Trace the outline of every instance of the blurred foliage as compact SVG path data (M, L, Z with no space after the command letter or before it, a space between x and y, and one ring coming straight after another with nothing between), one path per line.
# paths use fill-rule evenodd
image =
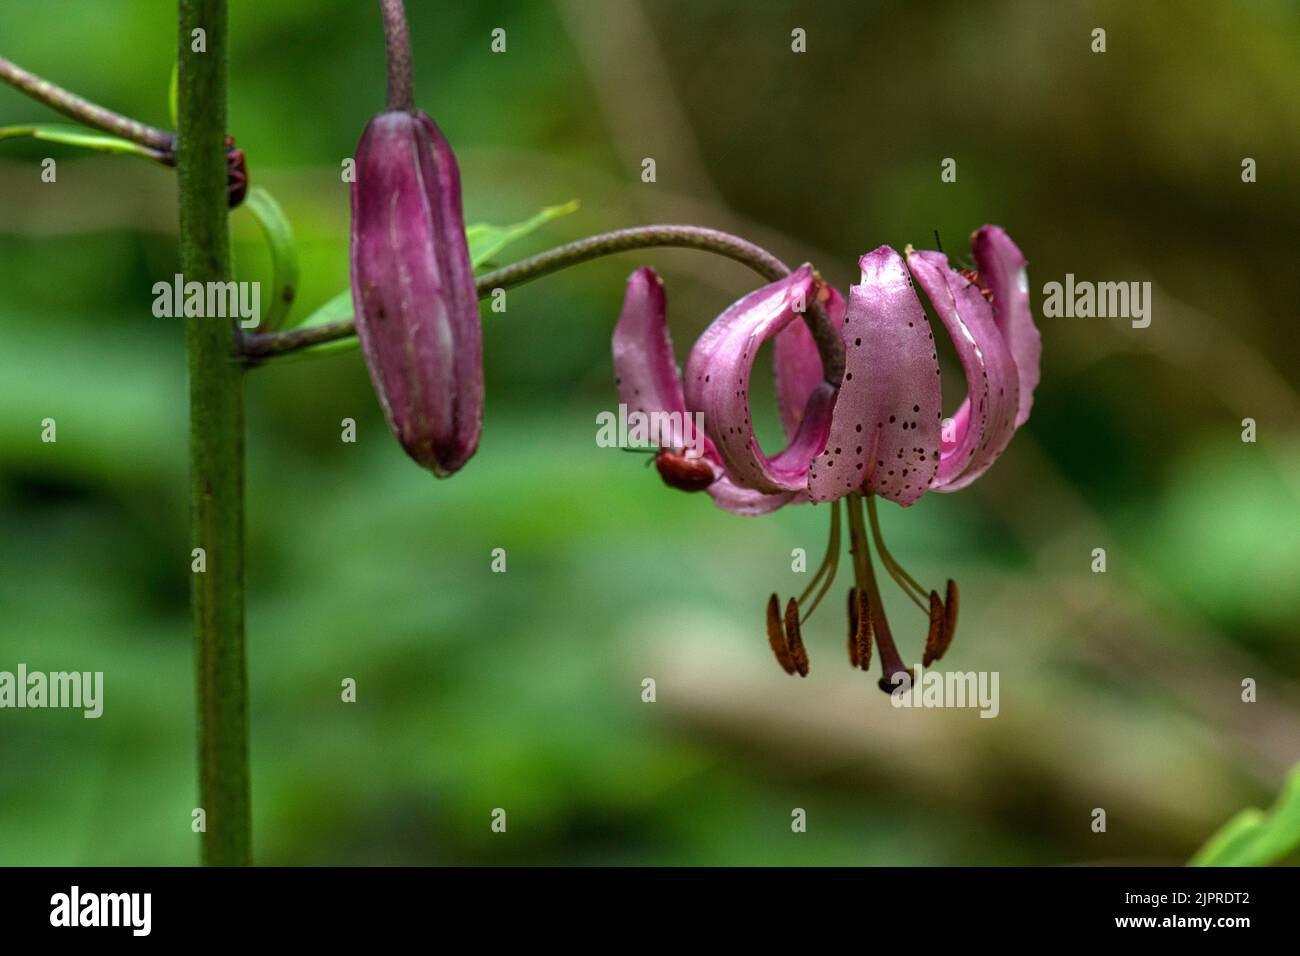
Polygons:
M612 257L510 292L506 314L484 313L488 407L480 453L454 480L435 483L390 440L358 352L256 369L248 378L249 637L256 856L263 863L458 863L963 864L1185 861L1237 807L1266 804L1300 754L1300 458L1298 213L1300 8L1292 3L924 3L518 2L410 5L419 99L458 149L468 222L515 222L575 195L584 206L509 248L510 259L603 229L685 220L735 230L844 286L859 255L883 243L928 246L936 229L953 256L981 222L1004 224L1028 254L1034 296L1049 279L1151 280L1156 300L1150 329L1099 319L1042 319L1045 367L1032 418L994 469L968 491L881 513L894 554L924 581L959 580L964 619L948 665L1001 672L1001 715L898 711L843 659L842 582L806 631L813 674L793 683L770 661L760 623L767 594L802 590L790 549L823 550L826 514L808 506L745 520L662 486L639 458L594 446L595 415L615 405L608 341L627 273L647 261L665 276L678 352L754 279L739 266L684 250ZM0 863L181 864L196 860L193 671L189 631L184 354L181 323L151 316L152 286L177 270L173 172L39 141L0 142L0 667L105 671L105 714L97 721L66 711L0 711ZM323 305L347 285L348 188L338 171L384 96L383 44L375 5L341 0L232 3L230 131L293 224L299 252L298 316ZM56 0L0 6L0 54L110 107L165 126L176 17L165 0ZM231 222L239 275L270 282L271 262L251 215ZM48 123L51 111L3 87L0 125ZM924 622L887 594L903 642L917 654ZM508 809L508 834L489 831L492 808ZM1108 549L1108 573L1088 572L1094 547ZM508 53L490 53L490 30L507 28ZM358 444L339 442L342 418L358 421ZM40 183L43 157L58 159L58 183ZM1108 30L1107 53L1089 52L1093 26ZM957 158L958 182L939 182L942 158ZM358 703L340 703L342 678L357 679ZM640 182L641 158L656 158L658 182ZM1259 182L1241 183L1242 158L1257 159ZM58 421L58 444L38 440L45 417ZM792 28L807 30L808 53L790 52ZM808 833L790 833L794 807L808 811ZM644 677L657 679L657 703L640 702ZM508 551L508 573L489 570L496 547ZM1258 421L1258 442L1240 440L1245 417ZM1242 703L1243 678L1257 682L1258 702ZM1096 807L1107 810L1107 833L1089 827Z

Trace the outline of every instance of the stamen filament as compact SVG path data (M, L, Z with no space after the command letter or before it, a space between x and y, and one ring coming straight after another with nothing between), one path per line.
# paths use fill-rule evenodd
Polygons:
M828 591L837 573L841 542L841 527L839 505L839 501L831 501L831 527L827 550L821 565L805 590L798 600L798 604L801 608L820 581L821 587L811 604L800 618L801 624L809 619Z
M893 579L910 599L924 612L928 614L929 610L924 600L927 596L927 592L893 557L884 544L883 536L879 525L875 497L869 493L866 497L868 515L876 548L882 562Z

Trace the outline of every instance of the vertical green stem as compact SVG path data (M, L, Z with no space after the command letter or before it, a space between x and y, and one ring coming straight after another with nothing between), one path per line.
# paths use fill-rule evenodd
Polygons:
M214 317L186 317L190 403L191 547L204 549L205 571L192 573L192 596L197 668L199 789L201 806L207 812L202 861L209 865L244 865L250 862L250 800L244 622L244 417L242 367L237 357L234 320ZM226 149L226 0L179 0L178 152L181 266L185 282L229 281L230 275Z

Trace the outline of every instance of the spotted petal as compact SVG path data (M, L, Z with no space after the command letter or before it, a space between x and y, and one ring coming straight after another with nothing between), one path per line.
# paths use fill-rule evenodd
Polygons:
M832 501L861 487L906 506L924 494L939 464L941 399L938 362L933 337L901 256L886 245L860 258L861 284L852 287L841 333L845 344L846 366L825 451L812 462L809 478L810 497L816 501Z
M1040 334L1035 325L1030 307L1025 259L1018 247L999 226L986 225L972 235L972 253L981 279L991 292L994 320L1009 348L1017 369L1019 380L1018 409L1015 424L1018 429L1028 419L1033 401L1033 393L1039 381L1042 346Z
M702 411L706 432L718 450L729 477L739 485L769 494L805 490L809 461L825 444L835 393L834 387L824 383L811 390L796 434L784 451L770 458L763 452L754 434L750 415L749 380L760 346L795 321L811 299L815 284L811 266L805 265L788 276L752 292L728 308L698 340L687 363L685 386L687 406Z
M1019 398L1019 381L1016 365L1007 344L994 321L992 310L976 284L948 266L947 257L939 252L908 252L908 267L953 340L967 380L968 396L953 418L952 435L944 435L940 464L931 484L936 490L955 491L970 484L988 469L1005 448L1015 430Z

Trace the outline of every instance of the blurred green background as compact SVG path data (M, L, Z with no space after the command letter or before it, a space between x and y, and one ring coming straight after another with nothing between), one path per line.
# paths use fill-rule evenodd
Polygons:
M1300 753L1300 355L1298 9L1296 3L1003 3L429 2L409 2L419 98L459 151L467 220L509 223L576 196L583 208L509 250L508 259L612 227L680 220L734 230L846 287L863 251L910 242L965 257L965 236L985 221L1004 225L1027 253L1036 312L1045 281L1077 279L1152 281L1153 323L1040 317L1045 363L1032 419L990 473L968 490L882 511L891 550L921 579L962 584L963 622L946 667L1001 672L1001 714L899 711L844 659L843 580L807 628L812 676L792 681L772 661L761 622L766 595L801 591L790 550L823 551L826 513L806 506L747 520L662 486L640 457L595 447L595 414L616 406L608 344L627 273L648 262L665 275L679 356L718 311L756 283L743 267L690 250L619 255L510 292L506 314L484 313L488 399L481 451L455 479L436 483L389 438L358 352L258 369L248 377L248 639L256 858L262 863L1034 864L1183 861L1237 808L1267 803ZM189 618L183 326L151 316L152 285L177 271L174 174L140 161L11 140L0 145L0 669L104 670L105 713L97 722L70 711L0 711L0 864L186 864L196 861L193 670ZM346 287L348 191L338 172L384 95L383 41L375 3L232 0L230 130L295 224L304 261L300 308L312 309ZM106 105L162 126L175 43L175 5L161 0L51 0L0 6L0 55ZM240 276L267 279L267 257L249 212L237 210L231 221ZM0 124L61 120L45 107L0 87ZM909 658L919 654L924 624L896 593L887 596ZM39 181L44 156L58 159L57 184ZM342 418L358 420L358 443L340 442ZM958 160L958 182L940 183L942 158ZM489 831L494 807L508 810L508 833ZM641 158L656 158L657 183L640 182ZM39 441L44 417L57 419L57 444ZM1092 28L1107 29L1107 53L1090 52ZM340 702L342 678L356 678L358 702ZM1242 158L1258 161L1258 183L1241 182ZM790 832L794 807L808 811L807 834ZM507 53L489 52L494 27L507 30ZM507 550L508 573L491 573L492 549ZM790 52L793 28L806 29L808 53ZM641 702L642 678L656 678L657 703ZM1258 682L1258 703L1240 702L1245 677ZM1108 572L1090 573L1096 547L1107 548ZM1258 442L1242 443L1244 417L1258 421ZM1093 808L1107 810L1107 833L1091 831Z

